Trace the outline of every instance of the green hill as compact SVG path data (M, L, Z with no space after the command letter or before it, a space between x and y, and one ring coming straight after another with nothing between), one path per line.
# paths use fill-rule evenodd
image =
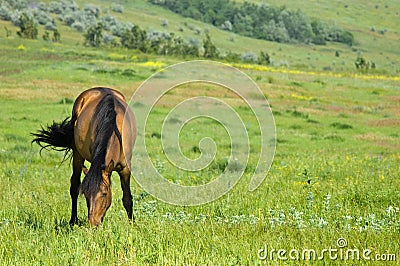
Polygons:
M271 57L272 65L276 67L288 67L294 69L321 71L325 70L339 72L356 71L354 63L357 57L361 54L366 60L376 63L376 72L393 75L399 72L400 47L399 43L400 33L398 22L399 18L400 3L395 1L376 1L372 3L363 3L366 1L352 1L348 3L325 1L271 1L267 4L279 6L285 5L288 10L293 11L299 9L313 19L317 19L329 24L335 24L351 32L355 37L355 44L351 47L347 45L330 42L325 45L286 44L254 39L238 35L234 33L222 30L218 27L192 19L183 17L161 7L152 4L144 0L120 1L118 5L123 7L122 13L112 11L112 4L108 1L76 1L81 8L89 4L99 7L101 16L107 13L118 20L135 24L148 31L159 31L167 33L173 32L177 36L181 36L186 40L200 44L204 38L204 34L208 32L222 55L230 51L242 54L254 54L258 55L260 51L268 52ZM60 29L63 42L72 45L82 45L84 40L81 33L68 27L55 16L56 23ZM9 22L1 22L1 23L16 32ZM265 3L260 1L252 2Z

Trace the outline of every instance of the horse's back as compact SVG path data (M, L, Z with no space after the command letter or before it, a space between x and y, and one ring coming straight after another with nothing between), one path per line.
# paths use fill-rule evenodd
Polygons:
M96 123L100 123L103 121L97 121L97 107L103 98L111 94L114 96L114 109L116 113L116 125L120 135L121 135L123 152L121 154L121 161L130 161L131 153L136 136L136 128L134 115L125 101L125 97L119 92L112 89L99 87L90 89L83 92L78 96L75 102L72 114L75 119L74 136L75 142L75 146L77 150L85 160L91 161L93 153L92 151L95 138ZM127 158L125 160L125 153Z

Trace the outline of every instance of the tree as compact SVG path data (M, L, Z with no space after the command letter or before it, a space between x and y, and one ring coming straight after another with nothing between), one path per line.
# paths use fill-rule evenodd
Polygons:
M61 40L61 36L58 30L56 28L53 32L53 36L52 41L55 42L60 42Z
M101 45L103 38L103 27L102 23L97 23L97 25L94 25L88 28L87 32L84 34L85 40L85 44L94 47L98 47Z
M210 58L208 59L214 58L218 58L218 52L216 47L212 42L210 37L208 33L207 33L205 38L203 41L204 54L202 55L206 58Z
M42 36L43 40L45 41L49 41L50 39L50 35L48 31L45 31L43 35Z
M129 49L137 49L145 53L146 52L150 49L148 40L147 39L147 32L136 25L134 25L130 29L126 29L122 35L121 38L121 45Z
M32 39L37 39L38 31L37 26L35 23L33 18L28 16L26 13L24 13L20 16L19 21L20 30L17 33L17 35L23 38Z
M6 27L4 27L4 28L6 32L6 37L8 37L6 38L11 37L12 33L11 30L10 30Z
M364 57L360 56L358 56L355 62L355 64L356 68L362 72L367 72L369 70L370 66L370 62L367 61Z
M256 62L260 65L269 65L271 64L271 60L269 54L266 52L261 51L259 56L258 58L258 62Z

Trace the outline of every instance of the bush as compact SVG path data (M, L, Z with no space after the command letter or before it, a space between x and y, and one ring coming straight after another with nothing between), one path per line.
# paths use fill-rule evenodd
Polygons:
M241 60L245 62L257 62L258 60L258 59L257 55L252 52L248 52L241 55Z
M114 37L111 35L107 33L104 33L103 36L103 42L104 44L109 45L114 41Z
M107 16L102 16L101 18L101 22L103 25L105 30L106 30L110 31L112 27L117 25L117 21L114 16L109 15L105 15Z
M123 6L119 4L113 3L111 7L111 10L118 13L123 13L124 11L124 10Z
M206 36L204 40L203 41L203 46L204 50L203 57L211 59L214 58L218 58L218 52L217 48L213 43L211 40L211 38L208 33Z
M167 19L162 19L161 22L161 26L166 27L168 27L169 24Z
M14 11L12 11L10 15L11 20L12 24L18 27L20 27L20 17L22 16L23 12L16 10Z
M94 47L98 47L101 45L103 38L103 27L101 23L97 23L97 25L94 25L88 28L87 32L84 34L85 40L85 44Z
M87 4L87 6L86 4L83 10L85 13L90 14L90 15L95 17L98 18L100 14L100 8L96 6L91 4Z
M45 29L48 30L53 31L57 28L55 22L47 22L45 26Z
M42 37L44 41L49 41L50 39L50 33L46 30L42 36Z
M77 21L73 23L72 23L71 27L80 32L83 32L85 28L83 24L84 23L82 23L78 21Z
M9 21L11 20L11 16L12 12L7 5L1 5L0 8L0 19L3 20Z
M53 36L52 41L55 42L61 42L61 36L58 30L56 28L53 32Z
M52 2L51 2L48 9L51 13L58 14L62 14L64 10L64 8L61 2L54 1Z
M42 25L45 25L50 22L50 23L54 22L54 19L50 16L44 11L40 10L35 10L34 13L34 17L37 22Z
M33 18L29 16L25 13L23 13L20 18L20 29L17 33L19 37L30 39L37 39L38 31L37 26L35 23Z
M71 26L75 22L76 18L75 14L71 12L66 12L64 16L60 17L60 20L64 22L66 25Z
M13 9L23 11L21 10L26 10L28 7L28 3L30 3L29 1L21 0L9 0L7 1ZM2 2L4 2L3 0ZM3 6L3 3L2 4Z
M48 12L48 8L46 3L42 2L41 1L38 5L38 9L45 12Z
M226 21L222 24L221 25L221 29L229 31L232 31L233 27L232 28L232 23L228 20Z
M240 54L230 51L228 51L228 53L224 56L225 60L227 60L229 62L238 62L242 59L241 58Z
M128 30L134 26L129 23L125 23L117 21L116 24L110 27L110 30L113 35L118 37L122 37L125 33Z

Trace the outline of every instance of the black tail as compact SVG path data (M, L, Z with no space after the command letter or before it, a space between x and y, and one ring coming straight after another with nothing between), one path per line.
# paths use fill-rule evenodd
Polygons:
M68 118L60 123L52 122L54 123L46 128L42 128L36 133L31 133L31 135L35 137L32 141L32 143L34 142L41 146L41 151L44 149L50 150L48 149L59 151L64 151L66 156L74 147L74 123L73 119L68 120Z

